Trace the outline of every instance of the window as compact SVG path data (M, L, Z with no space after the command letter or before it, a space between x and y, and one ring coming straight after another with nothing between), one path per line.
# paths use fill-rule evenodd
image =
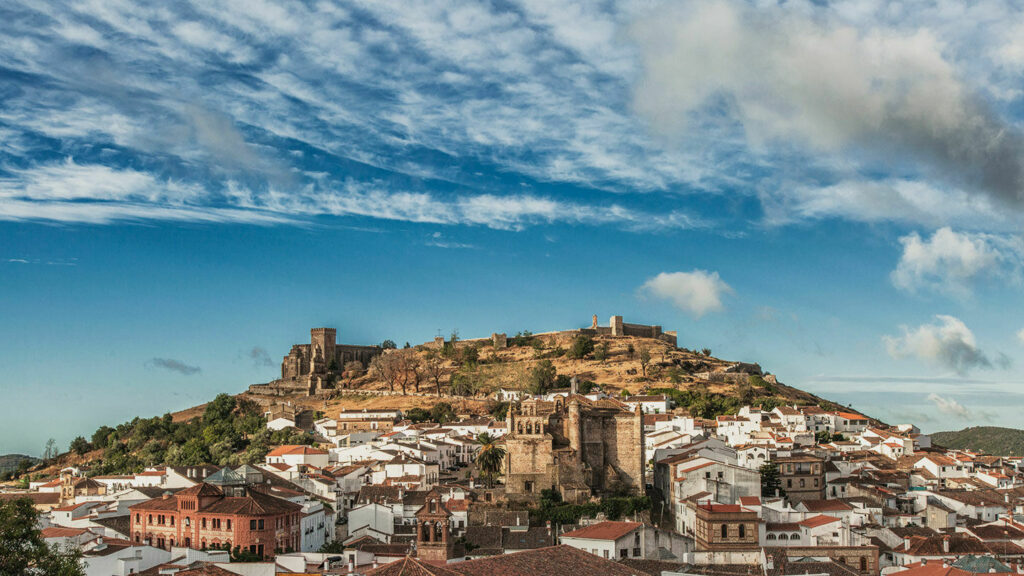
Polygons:
M232 523L231 519L228 519L226 524L226 528L230 531L232 527Z
M206 529L207 527L207 520L204 516L201 520L201 527L202 529Z
M135 518L136 522L141 522L141 515L137 513Z
M804 479L800 479L799 482L799 484L800 488L804 488L806 484Z
M728 527L726 524L722 524L721 527L721 538L725 540L728 536Z
M175 520L174 516L171 516L170 519L170 525L173 526L175 525Z
M609 557L609 551L607 550L603 550L603 557L606 559L610 558Z
M860 556L859 563L860 571L864 572L867 571L867 558L862 556L861 558Z
M257 522L254 518L253 520L250 520L250 530L256 530L257 526Z
M628 549L619 549L620 557L621 558L628 558Z
M776 540L777 538L775 534L768 533L766 537L766 540Z
M745 538L745 526L744 524L740 524L738 528L738 533L740 539Z
M787 488L792 488L793 484L792 483L792 479L787 479Z
M263 530L264 528L264 520L262 519L258 519L258 528L259 530Z

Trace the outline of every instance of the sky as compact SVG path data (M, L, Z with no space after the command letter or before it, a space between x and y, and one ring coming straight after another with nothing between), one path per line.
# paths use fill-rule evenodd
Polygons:
M892 423L915 422L926 432L980 425L1022 426L1024 351L1024 16L1014 2L852 0L848 2L706 0L684 1L345 2L38 0L0 4L0 385L0 452L39 454L50 436L62 447L100 426L179 409L274 378L291 344L307 342L311 326L333 326L344 343L423 342L456 329L462 337L580 327L615 314L678 331L680 346L711 349L720 358L757 362L780 379Z

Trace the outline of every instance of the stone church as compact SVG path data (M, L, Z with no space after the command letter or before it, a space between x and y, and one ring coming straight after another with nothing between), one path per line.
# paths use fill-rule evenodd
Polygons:
M581 395L574 394L549 401L534 398L525 400L516 408L509 410L507 417L508 434L504 437L506 452L504 467L507 497L537 498L543 489L554 488L559 490L564 500L571 502L583 502L592 497L622 491L643 494L645 462L642 417L640 410L630 411L621 403L611 399L593 401Z

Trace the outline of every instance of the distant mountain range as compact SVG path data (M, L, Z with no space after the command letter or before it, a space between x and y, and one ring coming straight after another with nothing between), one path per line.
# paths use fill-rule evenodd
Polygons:
M27 460L33 465L39 461L39 459L29 456L20 454L9 454L5 455L0 455L0 475L4 474L11 471L17 470L19 465L22 461Z
M988 426L978 426L956 431L937 432L930 435L933 443L952 449L966 449L985 452L989 454L1003 456L1019 456L1024 455L1024 430L1011 428Z

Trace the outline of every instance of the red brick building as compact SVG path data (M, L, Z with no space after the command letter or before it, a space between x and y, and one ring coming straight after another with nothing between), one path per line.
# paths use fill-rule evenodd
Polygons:
M232 549L239 547L261 556L273 556L276 550L300 550L301 505L272 496L251 488L230 488L230 496L214 485L201 483L174 494L150 500L131 506L131 536L133 541L167 549L173 546L182 546L198 549L228 546Z

